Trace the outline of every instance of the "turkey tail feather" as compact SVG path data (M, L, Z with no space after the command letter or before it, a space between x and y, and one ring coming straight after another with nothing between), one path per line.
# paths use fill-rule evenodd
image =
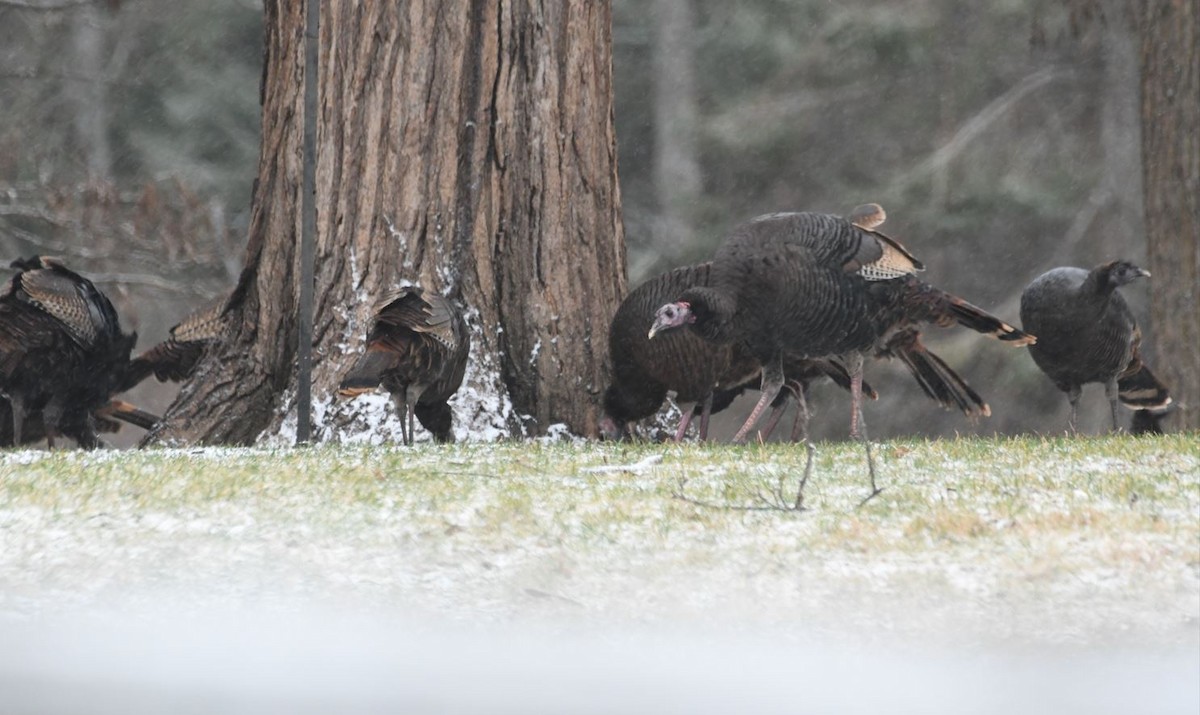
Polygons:
M1165 407L1171 403L1172 399L1169 394L1168 388L1155 376L1145 364L1139 363L1133 372L1121 376L1118 380L1118 396L1120 401L1128 407L1139 410L1154 409Z
M380 386L383 372L391 367L395 356L391 352L369 349L346 374L339 385L339 394L344 397L351 397L374 389Z
M143 357L139 357L131 360L115 392L122 392L131 389L139 384L151 375L154 371L154 365Z
M980 308L962 299L946 293L947 304L951 315L956 322L965 327L1010 343L1015 346L1026 346L1036 343L1036 337L1020 330L1008 324Z
M905 331L898 334L879 352L880 356L898 358L909 370L926 395L947 409L956 407L968 416L990 416L990 408L980 395L960 376L937 355L925 348L914 331Z
M112 400L109 404L96 411L100 417L106 417L120 420L146 430L151 430L162 418L126 402L118 400Z

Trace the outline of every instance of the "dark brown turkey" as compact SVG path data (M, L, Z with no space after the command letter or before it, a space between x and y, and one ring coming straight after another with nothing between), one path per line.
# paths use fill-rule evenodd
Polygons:
M1015 345L1028 345L1036 339L963 300L915 279L914 274L924 266L896 241L873 228L883 222L883 209L871 203L855 210L850 218L818 213L784 213L761 216L735 228L718 249L712 263L710 285L689 288L658 310L649 334L686 326L708 341L719 344L742 344L762 365L761 398L734 439L742 443L784 384L783 361L785 354L808 358L842 357L851 375L851 435L865 443L874 496L874 466L861 415L863 357L887 345L895 334L923 322L945 325L956 323Z
M11 444L25 444L23 430L26 419L39 417L48 442L52 447L57 436L69 436L85 449L99 446L94 416L124 384L129 355L137 335L122 333L116 312L108 298L88 280L65 267L58 259L37 256L10 264L18 270L0 295L0 392L7 401L11 419Z
M1031 355L1038 366L1068 398L1071 409L1069 427L1075 429L1079 399L1084 384L1095 382L1103 383L1110 406L1113 429L1118 430L1118 402L1136 410L1156 410L1166 407L1171 401L1168 389L1143 362L1140 354L1141 332L1132 313L1117 288L1147 276L1148 272L1127 261L1113 261L1090 270L1073 267L1055 268L1035 278L1022 292L1020 312L1023 327L1039 336L1037 344L1031 347ZM1144 424L1158 422L1147 418L1139 421L1139 430L1149 431Z
M843 356L851 377L851 435L862 439L861 396L863 353L891 352L892 339L910 340L912 326L925 322L946 325L956 323L1015 345L1031 344L1034 338L965 301L916 279L912 274L924 268L902 245L873 228L883 222L883 210L874 203L857 208L850 218L814 213L785 213L762 216L736 227L714 256L710 285L689 288L658 310L650 335L685 325L713 344L742 344L763 366L761 399L734 439L742 442L783 385L782 362L785 355L813 358ZM939 360L926 362L915 374L930 376L947 366ZM986 407L971 393L965 393L986 415Z
M609 344L614 377L604 396L605 418L602 422L602 434L611 440L628 436L628 425L657 412L668 392L675 392L678 403L696 402L696 409L684 411L675 439L681 439L690 419L697 413L701 416L701 439L706 438L705 406L711 404L711 413L720 412L747 389L756 388L762 380L759 364L737 344L719 345L704 340L690 331L676 329L653 339L647 336L656 308L690 286L708 284L710 263L671 270L645 282L626 297L610 323ZM924 392L943 407L960 409L968 416L989 415L990 410L982 398L945 362L921 343L919 330L912 326L899 330L875 353L877 358L897 358L908 368ZM784 398L795 394L800 404L791 439L798 440L806 431L800 421L806 412L805 390L813 382L827 376L843 388L850 389L850 378L844 366L836 360L811 360L785 356L786 389L773 401L773 413L762 434L769 437L781 415ZM864 383L864 393L875 400L877 393Z
M95 433L116 433L124 422L148 430L153 428L161 418L126 402L115 399L93 411L90 415L78 409L68 408L60 418L58 430L61 434L74 440L82 446L90 448L100 445ZM47 437L41 414L37 412L27 414L22 424L20 444L15 441L13 414L10 403L4 399L0 399L0 447L10 447L36 443ZM90 438L88 430L89 424L92 431Z
M411 285L390 293L379 304L364 353L341 381L339 395L352 397L383 386L392 396L399 410L403 441L411 445L413 441L414 415L438 442L453 442L451 409L447 401L457 391L464 377L470 345L469 331L463 316L448 299Z
M710 263L670 270L645 282L626 296L610 323L609 346L614 378L604 394L605 417L601 425L602 435L610 439L629 437L629 424L655 414L671 391L680 405L687 405L675 434L676 442L682 439L691 420L698 414L700 418L699 437L706 440L709 415L723 410L746 389L757 387L761 380L761 369L757 361L737 344L718 345L705 341L689 331L674 331L652 341L648 336L656 308L690 286L709 284ZM775 411L767 435L781 416L787 395L795 394L799 400L810 383L826 376L849 389L849 375L841 364L832 360L788 359L784 367L788 390L780 393L774 403Z

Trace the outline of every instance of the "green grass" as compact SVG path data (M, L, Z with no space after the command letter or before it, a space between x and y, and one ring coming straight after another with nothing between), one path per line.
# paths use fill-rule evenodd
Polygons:
M641 524L665 533L676 523L701 522L713 529L751 519L762 522L801 521L838 526L811 534L812 542L834 547L853 538L846 532L900 528L908 539L876 543L878 549L919 549L929 542L983 538L1016 525L1025 530L1190 530L1200 539L1200 439L1179 435L1148 439L1126 437L983 439L890 442L875 446L882 494L860 506L869 489L862 448L850 443L818 444L803 512L787 511L806 461L803 449L790 445L628 445L519 443L436 447L320 447L292 450L214 449L185 451L12 453L0 457L0 509L27 506L59 512L96 513L108 510L197 510L224 502L246 504L269 512L303 503L324 504L331 510L389 508L417 520L442 520L445 513L470 507L481 531L518 532L536 511L587 512L589 522Z
M92 453L0 453L0 577L39 604L48 582L86 602L97 592L163 582L186 587L251 581L259 588L399 601L454 614L524 612L529 593L549 593L592 614L705 614L713 609L768 620L846 607L842 620L857 621L860 608L893 608L942 620L963 620L994 636L1005 628L987 620L997 597L1017 610L1012 622L1061 623L1062 636L1103 633L1114 622L1170 638L1195 632L1200 609L1200 439L1172 434L1164 437L1044 438L893 441L875 445L882 494L860 505L868 490L862 449L854 444L819 444L803 511L786 510L806 461L803 449L790 445L638 445L539 443L401 447L324 446L300 450L214 449ZM98 577L101 567L121 575Z

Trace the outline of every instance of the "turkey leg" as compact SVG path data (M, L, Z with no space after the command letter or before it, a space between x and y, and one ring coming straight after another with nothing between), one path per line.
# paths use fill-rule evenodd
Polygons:
M861 442L866 450L871 489L871 493L860 502L860 506L879 494L882 490L877 487L876 478L876 471L872 449L866 431L865 420L862 413L863 356L861 352L856 352L845 357L845 362L847 369L851 376L851 388L852 408L850 433L851 437Z
M767 406L771 404L782 388L785 381L782 365L782 358L778 355L763 365L762 370L761 397L748 418L733 439L735 444L744 444L749 433L761 418Z

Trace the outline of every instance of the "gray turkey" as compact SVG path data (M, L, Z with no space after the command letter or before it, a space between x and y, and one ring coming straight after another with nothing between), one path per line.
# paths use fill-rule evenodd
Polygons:
M225 326L224 315L225 299L223 298L190 314L170 329L170 337L145 351L130 362L122 389L129 389L141 382L152 374L161 382L171 381L176 382L184 380L193 374L200 359L208 347L219 341Z
M400 413L402 434L405 444L413 444L414 415L439 443L453 441L451 409L447 401L457 391L464 377L470 345L468 328L462 315L445 297L411 286L392 292L381 301L375 315L364 353L341 381L339 395L352 397L383 386L392 396Z
M1068 398L1071 407L1070 428L1075 428L1079 398L1084 384L1095 382L1103 383L1110 406L1113 429L1118 430L1118 402L1136 410L1152 410L1165 407L1171 402L1168 389L1143 362L1140 354L1141 332L1132 313L1117 288L1147 276L1148 272L1126 261L1113 261L1090 270L1072 267L1055 268L1035 278L1022 293L1020 311L1023 327L1040 337L1030 351L1035 363Z
M746 389L758 386L761 371L757 361L738 345L716 345L705 341L687 331L677 331L653 341L647 336L657 306L691 285L707 285L711 265L707 263L671 270L645 282L626 296L610 323L609 346L614 378L604 394L605 417L601 426L602 435L610 439L628 437L628 425L658 412L669 392L675 392L679 404L695 403L695 409L685 409L675 434L676 441L682 439L690 421L698 413L700 417L700 439L707 439L708 415L722 411ZM844 368L834 361L789 360L785 372L791 392L802 390L811 382L825 376L848 388L849 377ZM776 402L775 422L782 411L787 392L781 392Z
M811 358L843 356L851 376L851 435L867 444L861 417L862 357L887 344L897 332L926 321L941 325L956 323L1015 345L1031 344L1034 338L965 301L916 279L913 275L924 266L899 243L873 228L883 221L883 209L873 204L857 208L850 218L818 213L781 213L758 217L735 228L719 247L713 260L710 285L687 288L658 310L650 334L686 326L705 339L718 344L743 344L762 365L762 397L734 439L742 442L784 385L783 358L788 354ZM874 483L874 468L868 445L868 462Z
M123 333L111 302L89 280L70 270L55 258L37 257L14 261L10 266L18 270L0 295L0 393L6 398L11 416L11 441L15 446L24 443L23 427L27 418L40 416L45 436L52 447L56 436L71 436L81 447L92 448L99 444L95 426L95 412L106 405L124 382L130 352L137 335Z

